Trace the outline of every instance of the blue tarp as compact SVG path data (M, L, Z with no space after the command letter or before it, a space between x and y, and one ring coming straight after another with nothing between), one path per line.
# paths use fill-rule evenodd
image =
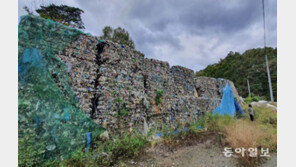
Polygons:
M235 109L236 107L236 113L240 114L238 115L243 115L243 111L236 100L234 98Z
M234 101L235 101L234 96L232 92L231 85L227 82L224 88L223 89L223 93L221 102L219 106L214 110L213 114L227 115L225 114L227 114L233 117L234 117L236 113L236 109Z

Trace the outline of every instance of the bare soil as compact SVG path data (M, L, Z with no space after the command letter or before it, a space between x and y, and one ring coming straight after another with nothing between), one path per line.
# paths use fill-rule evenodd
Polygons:
M220 138L216 135L211 134L207 134L205 138L202 138L191 140L182 141L182 139L174 141L177 143L166 143L158 145L158 144L150 148L139 158L135 160L130 160L117 164L118 167L124 166L143 167L237 167L241 166L238 161L235 157L225 157L223 153L224 149L221 145ZM264 162L260 167L277 167L277 159L276 154L271 154L271 157Z

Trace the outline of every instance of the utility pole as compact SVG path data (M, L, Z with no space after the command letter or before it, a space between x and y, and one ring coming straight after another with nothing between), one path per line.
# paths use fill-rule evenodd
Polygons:
M270 73L268 59L266 52L266 37L265 22L265 11L264 4L264 0L262 0L263 15L263 19L264 35L264 48L265 56L267 71L269 86L270 94L270 98L273 103L274 101L272 87L271 79L270 77Z
M248 88L249 96L251 96L250 85L249 84L249 80L247 78L247 82Z

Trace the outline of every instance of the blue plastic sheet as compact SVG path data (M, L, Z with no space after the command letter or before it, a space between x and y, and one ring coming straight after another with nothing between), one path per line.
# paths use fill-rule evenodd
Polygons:
M225 114L227 114L233 117L234 117L236 113L236 109L234 101L235 101L230 84L229 85L228 81L223 89L223 93L221 102L219 106L214 110L213 114L227 115Z
M86 135L86 150L88 150L90 146L91 140L91 132L87 132Z
M240 114L238 115L243 115L243 111L236 100L234 98L235 109L236 107L236 113Z

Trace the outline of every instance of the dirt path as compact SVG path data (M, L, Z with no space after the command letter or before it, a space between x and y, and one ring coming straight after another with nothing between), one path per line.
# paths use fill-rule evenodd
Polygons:
M219 145L215 144L211 141L205 141L207 142L197 144L190 146L181 147L173 150L169 150L162 148L151 148L145 152L147 153L138 160L131 160L121 164L118 164L118 166L122 166L145 167L236 167L240 166L238 163L237 159L233 157L229 158L225 157L223 153L224 149ZM263 164L259 167L276 167L277 161L276 154L272 154L270 158Z
M180 148L175 151L168 153L151 152L149 156L150 157L145 160L140 161L134 166L145 167L151 166L156 167L215 167L220 166L235 167L236 165L236 160L233 158L228 158L224 157L223 153L223 149L216 146L212 146L208 148L203 144L197 144L199 145Z

